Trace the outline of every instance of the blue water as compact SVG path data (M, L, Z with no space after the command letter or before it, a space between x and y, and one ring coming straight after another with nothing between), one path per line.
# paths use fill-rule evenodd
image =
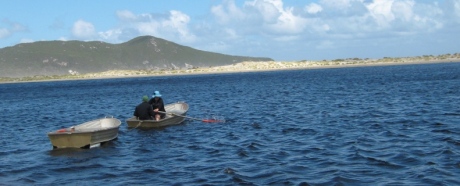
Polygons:
M96 185L100 184L121 185L460 185L460 63L437 64L285 71L224 74L67 81L0 84L0 185ZM205 123L195 120L187 120L184 124L157 130L127 129L125 120L130 117L144 94L152 94L154 90L160 90L166 103L185 101L190 104L189 117L204 118L214 115L225 117L226 123ZM47 137L47 132L107 116L114 116L122 121L118 139L97 148L87 149L53 149Z

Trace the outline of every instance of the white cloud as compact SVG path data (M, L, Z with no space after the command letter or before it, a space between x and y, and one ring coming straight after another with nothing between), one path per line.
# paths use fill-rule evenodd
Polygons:
M413 8L415 4L415 2L413 1L395 1L391 9L394 14L394 16L406 22L411 21L413 18L414 17Z
M293 8L291 7L284 8L282 0L265 0L263 1L256 1L259 2L255 4L256 9L258 9L261 15L271 15L269 16L264 16L265 27L276 33L289 34L297 34L302 32L306 26L307 21L305 18L293 14Z
M230 39L236 39L240 37L234 29L229 28L225 28L224 30L227 36L228 34L229 38Z
M20 43L31 43L36 41L32 39L28 39L24 38L20 40Z
M233 0L224 0L224 4L215 6L214 5L211 9L211 13L213 13L219 24L228 24L230 21L235 20L245 20L246 17L244 12L238 8L235 4Z
M133 25L132 29L134 29L138 31L141 35L152 35L160 37L164 37L163 36L160 32L161 28L162 30L161 23L156 21L152 21L150 22L138 22Z
M254 1L254 3L247 3L246 6L254 8L259 11L257 13L262 17L265 24L271 24L276 23L277 20L281 15L283 11L283 6L282 1L278 0L261 0L257 1Z
M246 1L242 8L237 7L233 1L227 1L223 4L212 7L211 11L216 18L219 24L234 28L241 27L240 32L244 32L250 30L249 33L260 32L271 34L297 34L303 32L307 24L307 19L293 13L294 7L284 7L282 0L255 0L253 1Z
M195 41L196 37L193 33L191 33L188 27L191 20L189 16L179 11L173 10L169 11L169 15L157 15L155 16L151 14L135 14L129 11L126 10L122 11L118 11L116 14L118 18L121 22L121 27L103 32L98 32L102 37L113 41L122 36L127 34L135 36L140 35L152 35L157 37L161 37L168 40L179 42L191 42Z
M454 11L457 17L457 22L460 22L460 1L459 2L458 0L453 2L454 4Z
M93 24L89 22L87 22L83 20L79 20L75 22L72 28L72 32L73 36L82 39L92 39L96 34L95 28Z
M116 14L119 20L126 21L135 21L137 17L137 16L130 11L126 10L121 10L123 11L117 11Z
M3 28L0 28L0 39L3 38L5 38L17 33L21 32L25 32L28 31L28 28L25 26L19 23L11 21L7 19L5 19L1 22L7 25Z
M299 39L299 36L295 35L289 35L287 36L282 36L276 37L272 40L284 42L290 41L294 41Z
M123 33L121 29L111 29L113 30L109 30L104 32L98 32L98 35L105 40L114 41L114 42L118 42L120 37Z
M171 11L170 10L170 15L169 20L167 20L163 21L162 25L170 29L174 32L176 32L181 39L181 41L188 42L192 42L196 39L194 35L189 32L188 25L190 21L190 17L187 15L179 11L173 11L175 10Z
M321 6L315 3L312 3L310 4L305 7L305 11L309 13L310 14L317 14L317 13L322 11L324 9Z
M5 28L0 28L0 39L3 38L4 38L10 35L11 34L9 30Z
M374 2L367 5L369 13L368 14L378 26L377 28L371 31L385 30L390 32L407 34L408 33L414 34L419 33L428 32L442 28L443 24L440 20L441 15L443 14L437 5L437 3L429 4L425 4L417 3L413 0L374 0Z
M372 16L375 20L379 26L385 28L390 26L390 22L392 22L395 18L394 14L392 12L392 7L394 0L374 0L374 2L366 6L368 8L370 16Z
M297 40L299 45L303 43L317 43L316 49L335 49L334 45L338 43L353 43L357 46L361 47L373 42L378 38L378 41L386 41L390 39L396 41L409 38L414 39L420 35L439 32L446 24L450 22L449 28L458 27L460 13L460 0L447 0L441 3L428 1L402 0L320 0L315 3L306 2L301 8L287 6L288 1L274 0L249 0L243 1L242 5L235 5L237 1L227 0L222 3L211 8L211 12L220 26L220 36L226 36L219 38L214 34L213 39L226 40L231 47L233 42L228 38L234 38L235 35L239 36L233 45L240 45L241 41L260 41L260 46L269 45L273 42L295 43ZM455 18L447 16L446 12L452 12ZM451 24L456 21L456 25Z
M460 23L460 0L447 0L446 6L450 9L443 13L447 16L448 16L447 19L452 20L452 22L459 23Z
M196 17L192 17L183 12L174 9L163 13L147 13L143 12L135 13L129 10L121 10L115 12L119 22L112 28L98 32L92 23L82 20L75 22L72 29L73 36L82 39L99 39L109 42L123 42L140 35L151 35L196 48L212 51L238 55L277 57L274 52L266 52L277 50L267 48L271 46L286 46L309 47L324 52L328 50L335 51L336 55L346 55L342 50L353 51L354 47L366 48L365 46L376 47L387 41L397 41L405 39L418 40L420 35L442 32L447 35L458 30L460 21L460 0L446 0L442 2L407 0L320 0L313 2L309 1L301 2L297 1L291 5L292 1L280 0L224 0L212 2L217 4L210 7L209 12L204 12ZM9 36L13 30L24 30L24 27L16 27L10 23L10 27L0 28L0 38ZM355 54L351 54L360 57L366 57ZM332 56L322 57L340 58ZM391 48L389 43L386 48Z

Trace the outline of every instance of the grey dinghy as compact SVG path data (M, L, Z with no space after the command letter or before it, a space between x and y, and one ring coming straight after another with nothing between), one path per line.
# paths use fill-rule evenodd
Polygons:
M102 118L83 123L78 125L63 129L61 129L48 133L48 136L54 148L89 148L100 145L102 143L112 140L116 139L118 136L119 126L121 125L121 121L117 119L113 118Z
M178 103L174 103L165 105L166 114L165 118L162 119L158 121L154 120L139 120L135 117L134 116L126 120L129 129L130 128L156 128L165 127L173 125L177 125L181 123L187 118L186 114L189 108L188 104L184 102L176 102Z

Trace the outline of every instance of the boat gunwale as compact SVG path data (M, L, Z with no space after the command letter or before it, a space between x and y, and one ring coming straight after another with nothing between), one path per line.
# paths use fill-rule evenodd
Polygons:
M112 127L100 129L84 131L81 130L77 131L73 131L57 132L58 131L49 132L48 135L56 135L73 134L78 134L91 133L95 133L101 131L105 131L118 128L121 126L119 125L115 127Z
M182 113L184 114L174 114L174 116L161 119L157 121L158 120L143 120L135 119L136 117L134 116L126 120L127 121L134 121L138 122L143 121L141 122L156 123L161 123L168 120L174 119L178 117L185 116L186 112Z
M100 118L98 119L97 119L85 122L74 126L75 127L83 125L100 120L107 119L112 119L116 121L117 122L110 127L106 127L102 128L103 127L89 128L81 129L73 131L67 131L59 132L60 129L46 133L50 136L51 135L64 135L77 134L94 133L102 131L105 131L119 128L121 125L121 120L114 118ZM66 127L68 128L62 128L64 129L68 129L71 127Z

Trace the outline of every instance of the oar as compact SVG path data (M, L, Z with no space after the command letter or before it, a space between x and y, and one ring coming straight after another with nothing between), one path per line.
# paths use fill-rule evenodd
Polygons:
M223 121L215 119L202 119L196 118L185 116L178 114L170 112L157 111L160 113L169 114L177 116L186 118L194 120L196 120L208 123L220 122L224 122Z

